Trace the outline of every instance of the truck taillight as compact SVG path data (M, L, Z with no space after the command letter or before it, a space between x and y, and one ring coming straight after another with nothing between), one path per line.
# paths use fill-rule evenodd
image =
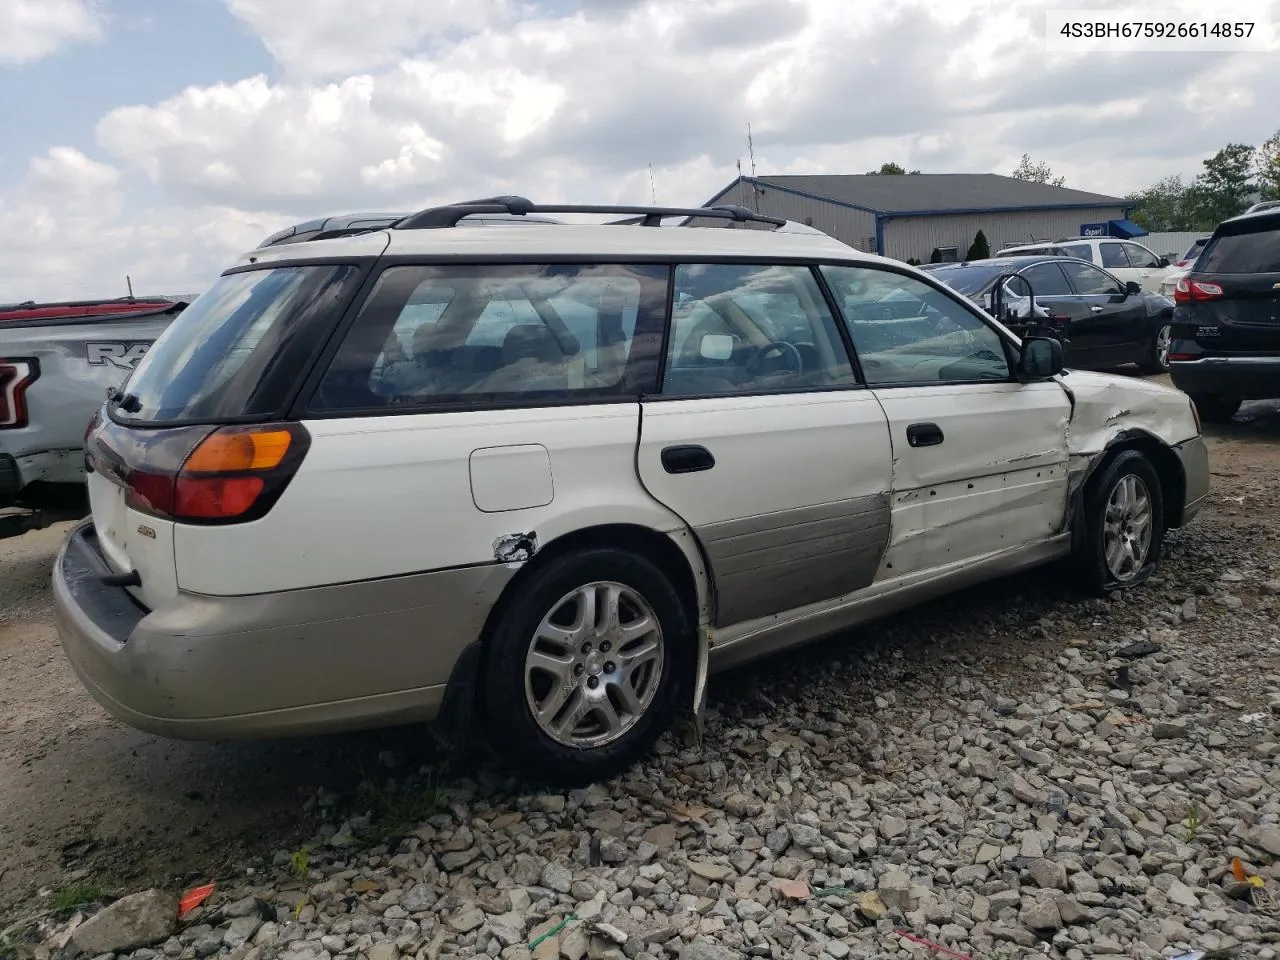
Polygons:
M29 387L39 376L38 362L33 358L8 359L0 357L0 429L17 429L27 426L28 416L26 393Z
M1175 287L1175 294L1174 299L1176 303L1203 302L1220 299L1225 295L1221 285L1214 283L1189 279L1185 277L1179 279Z
M253 520L267 513L292 478L309 447L311 437L300 423L283 424L222 427L207 434L195 444L176 470L165 469L163 462L143 463L126 473L127 503L135 509L182 522L203 523L223 523Z

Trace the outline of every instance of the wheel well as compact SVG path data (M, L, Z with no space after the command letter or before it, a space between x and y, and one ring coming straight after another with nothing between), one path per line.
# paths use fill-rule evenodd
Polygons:
M1160 481L1162 497L1165 529L1172 529L1182 525L1186 481L1181 461L1173 450L1155 436L1141 432L1134 432L1117 438L1107 450L1107 455L1099 464L1099 469L1124 450L1134 450L1143 454L1150 460Z
M633 524L612 524L586 528L566 534L547 543L517 572L505 589L487 619L484 632L485 640L503 613L506 605L524 581L545 564L575 551L600 547L620 548L639 554L652 562L671 580L693 625L698 623L699 600L693 572L686 557L670 537L649 528Z

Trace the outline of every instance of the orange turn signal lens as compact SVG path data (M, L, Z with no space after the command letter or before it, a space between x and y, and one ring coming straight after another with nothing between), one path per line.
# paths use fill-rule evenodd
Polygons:
M280 465L289 449L292 439L291 432L279 428L260 430L225 430L212 433L193 450L183 468L183 473L221 473L272 469Z

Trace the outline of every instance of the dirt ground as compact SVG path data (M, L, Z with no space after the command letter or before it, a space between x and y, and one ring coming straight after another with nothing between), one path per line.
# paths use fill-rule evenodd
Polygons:
M317 739L229 744L175 742L140 733L110 719L84 692L63 657L52 621L48 583L50 566L66 525L0 542L0 927L39 904L35 897L80 881L119 891L150 883L175 884L204 878L243 875L247 863L287 849L315 830L317 792L345 795L394 755L411 768L431 761L434 753L428 734L417 728ZM1257 525L1280 527L1280 403L1247 404L1231 425L1208 428L1213 476L1211 503L1192 527L1213 541L1256 535ZM997 588L982 601L997 609L1002 597ZM767 683L768 667L760 672L759 683Z

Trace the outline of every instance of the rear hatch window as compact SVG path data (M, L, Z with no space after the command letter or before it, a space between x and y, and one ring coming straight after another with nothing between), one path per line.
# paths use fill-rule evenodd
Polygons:
M1197 273L1238 274L1280 273L1280 220L1272 229L1259 231L1225 234L1216 237L1208 243L1196 264Z
M233 421L281 416L304 368L358 286L361 271L356 266L327 264L256 269L223 276L174 321L139 363L112 406L112 417L122 423L145 425Z

